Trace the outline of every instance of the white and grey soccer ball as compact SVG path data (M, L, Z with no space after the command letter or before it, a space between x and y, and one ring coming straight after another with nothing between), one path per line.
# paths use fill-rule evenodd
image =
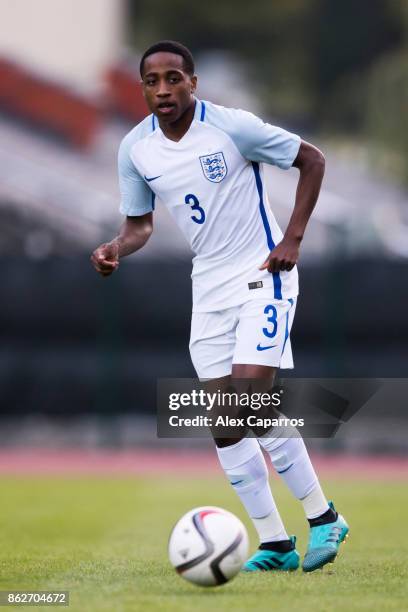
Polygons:
M173 529L170 536L168 549L170 561L181 577L195 584L203 586L215 586L225 583L233 578L241 569L248 556L248 549L249 543L247 531L241 521L233 514L221 508L209 506L196 508L183 515Z

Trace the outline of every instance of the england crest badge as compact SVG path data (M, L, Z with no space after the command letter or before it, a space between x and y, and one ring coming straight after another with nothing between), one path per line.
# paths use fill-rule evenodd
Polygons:
M219 152L207 155L199 157L204 175L209 181L217 183L223 180L227 174L227 170L228 171L224 156L222 152Z

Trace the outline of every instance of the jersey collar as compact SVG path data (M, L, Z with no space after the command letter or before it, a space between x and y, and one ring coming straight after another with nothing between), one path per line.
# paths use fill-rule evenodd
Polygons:
M195 103L194 113L192 121L187 131L182 138L178 141L173 141L167 138L162 131L160 127L156 116L154 114L153 116L155 120L155 127L153 130L157 129L160 133L161 137L166 144L166 146L171 148L178 149L186 142L186 139L192 128L195 121L200 122L204 121L206 108L204 102L194 97Z
M200 121L204 121L205 119L206 107L204 102L195 97L194 96L195 104L195 108L194 112L193 121L195 120ZM154 131L159 125L156 115L152 114L152 131Z
M204 121L205 119L206 108L204 102L195 97L195 105L194 120L200 121Z

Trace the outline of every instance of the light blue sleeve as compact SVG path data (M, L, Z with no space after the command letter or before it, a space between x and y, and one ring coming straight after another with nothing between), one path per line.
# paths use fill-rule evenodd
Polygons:
M206 115L206 121L227 133L231 138L243 156L250 161L263 162L277 166L283 169L287 169L291 167L298 153L301 141L299 136L279 127L264 122L252 113L238 109L221 107L210 103L206 103L207 110Z
M134 129L123 139L119 148L118 157L118 165L119 187L121 196L120 207L120 212L127 216L140 216L150 212L154 209L154 194L140 175L132 161L130 154L132 145L138 137L137 128Z

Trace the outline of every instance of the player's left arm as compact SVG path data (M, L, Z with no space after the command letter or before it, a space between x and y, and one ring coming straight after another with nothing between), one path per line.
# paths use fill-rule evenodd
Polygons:
M300 173L296 194L295 206L282 241L272 250L260 269L266 269L270 272L274 272L293 269L298 259L300 246L308 222L318 198L325 170L325 159L323 153L315 146L302 140L300 146L299 151L292 165L299 169Z

